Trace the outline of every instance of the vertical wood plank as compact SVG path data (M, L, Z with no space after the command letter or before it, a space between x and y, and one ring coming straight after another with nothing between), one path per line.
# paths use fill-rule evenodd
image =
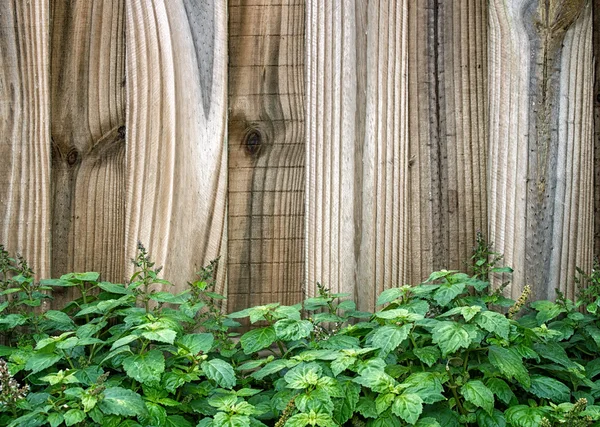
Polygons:
M68 0L52 0L51 116L53 204L52 217L52 275L56 276L73 271L99 271L105 280L120 281L124 279L125 254L124 249L125 124L124 2L120 0L103 0L91 2L72 2ZM57 307L72 298L66 293L56 300Z
M408 171L409 164L407 132L407 2L385 1L374 2L356 1L334 4L309 0L307 22L307 133L307 292L314 295L316 282L321 282L338 292L350 292L362 308L373 308L377 294L385 287L402 283L407 275L409 238Z
M127 124L126 128L127 154L125 245L127 258L134 257L137 240L144 244L157 264L164 266L164 277L175 280L180 288L203 266L220 256L222 264L226 261L227 171L226 130L226 69L227 63L226 40L226 0L168 0L133 0L126 3ZM221 291L226 281L225 268L218 268L218 284Z
M305 0L231 0L229 4L229 117L228 121L229 161L229 230L228 293L230 310L276 301L288 304L301 302L304 273L304 189L305 185L304 100L304 50Z
M498 0L490 3L490 184L489 199L490 233L498 251L504 253L507 264L516 269L511 295L516 298L525 284L532 286L534 299L552 299L555 294L554 289L559 289L572 299L575 292L573 278L575 265L589 270L593 245L593 111L593 77L591 4L584 1L566 2L508 1Z
M593 51L595 59L594 82L594 171L594 259L600 259L600 0L592 0L593 27Z
M37 0L26 2L0 2L0 156L2 163L0 170L0 242L12 253L22 253L39 277L48 277L50 273L50 204L51 196L50 173L49 90L49 63L50 53L48 48L49 22L49 9L46 1Z

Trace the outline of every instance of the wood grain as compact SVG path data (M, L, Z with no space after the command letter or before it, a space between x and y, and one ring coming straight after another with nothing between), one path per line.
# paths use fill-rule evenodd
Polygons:
M290 305L301 301L304 276L304 202L305 192L304 91L304 52L305 5L304 0L271 1L267 0L231 0L229 4L229 116L228 120L229 162L229 241L228 281L229 309L234 310L275 301Z
M531 285L534 299L551 299L555 296L554 288L573 298L575 291L573 279L575 265L589 270L592 256L593 240L593 161L592 95L593 79L591 8L589 2L551 2L503 1L490 2L490 182L489 201L490 233L498 251L505 254L506 262L516 269L511 294L516 298L525 284Z
M219 257L222 264L227 260L226 226L227 206L226 96L227 87L225 78L227 63L226 33L226 2L222 0L189 1L133 0L126 2L127 100L126 116L127 164L125 243L127 257L133 257L138 239L144 244L157 264L165 266L163 276L176 281L179 290L202 266ZM222 292L226 282L226 270L223 265L218 271L218 290Z
M314 295L316 282L321 282L336 292L348 292L357 300L361 308L372 308L376 296L384 287L404 282L407 274L409 235L408 175L409 159L407 135L407 2L383 1L378 2L352 1L333 5L329 2L311 1L307 3L307 134L307 294Z
M103 0L91 2L72 2L68 0L52 0L51 118L53 207L52 212L52 276L74 271L99 271L104 280L123 281L125 269L124 234L125 209L124 200L125 174L125 121L124 0ZM56 306L71 299L72 294L59 294Z
M49 15L48 2L37 0L26 2L0 2L0 156L2 163L0 170L0 241L12 254L19 253L23 255L39 277L48 277L50 273L50 225L51 209L49 107Z

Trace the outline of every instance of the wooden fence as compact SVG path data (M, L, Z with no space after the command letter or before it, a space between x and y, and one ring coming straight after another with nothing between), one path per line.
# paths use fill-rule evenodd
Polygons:
M41 278L71 271L99 271L106 280L123 281L130 275L138 239L179 289L207 262L220 256L218 285L229 296L229 310L272 301L295 303L314 292L316 281L353 294L362 309L372 308L377 294L388 287L420 281L436 268L462 269L469 260L477 231L482 231L516 271L509 293L517 297L524 284L531 284L536 298L553 297L555 287L573 296L575 266L590 270L594 253L600 253L599 177L600 93L598 86L598 0L95 0L0 1L0 243L25 255Z

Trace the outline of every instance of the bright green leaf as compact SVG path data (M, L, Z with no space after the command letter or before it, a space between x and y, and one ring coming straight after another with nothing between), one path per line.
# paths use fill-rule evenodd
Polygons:
M165 369L165 360L161 351L157 350L153 350L142 354L134 354L123 359L123 366L128 376L144 384L152 385L160 382L161 375Z
M507 405L508 405L515 396L513 392L506 382L499 378L490 378L486 381L486 385L493 393L499 399Z
M175 339L177 335L176 331L169 329L157 329L159 330L148 331L142 332L142 336L150 340L155 341L171 344L173 344Z
M454 322L440 322L432 329L432 342L438 344L442 352L443 356L454 353L460 348L467 348L471 343L471 338L467 330L460 323Z
M464 292L465 287L465 283L444 283L436 290L433 296L434 300L441 306L445 306L449 304L453 299L459 295Z
M273 324L277 337L282 340L293 341L308 337L314 329L314 325L310 321L306 320L282 319Z
M508 339L510 328L510 321L503 315L499 313L492 311L485 311L478 314L475 318L475 323L483 329L489 332L495 333L499 336L505 339Z
M466 382L461 388L460 392L465 399L467 401L478 407L483 408L491 417L494 407L494 397L492 391L479 380L474 380Z
M201 352L205 353L209 352L212 347L214 340L214 336L210 333L195 333L193 334L187 334L182 336L178 341L179 344L189 350L190 354L197 354Z
M488 348L488 356L490 363L500 370L500 372L506 376L509 379L515 378L524 388L529 388L531 381L528 373L523 363L520 355L512 348L508 349L493 345Z
M412 328L412 325L402 325L404 326L389 325L383 326L377 329L374 334L369 337L368 345L374 347L381 349L380 355L383 357L398 347L403 341L407 339Z
M423 410L423 400L416 394L405 393L395 398L392 407L392 412L399 417L411 424L416 423Z
M62 357L53 353L34 353L27 361L25 367L26 370L30 370L34 374L41 371L54 365L62 359Z
M432 346L428 346L420 348L414 348L413 352L418 359L430 367L437 363L441 356L441 353L438 347Z
M220 359L212 359L202 363L201 367L207 377L211 380L215 381L220 387L227 388L233 388L236 384L236 380L235 373L232 366L228 363Z
M104 398L98 405L105 414L110 414L126 416L137 416L146 412L145 404L139 394L127 389L119 387L108 387L103 391Z
M81 422L86 418L85 412L81 410L77 409L69 409L64 415L64 420L66 427L71 426Z
M542 421L542 418L546 415L546 411L539 407L532 407L524 405L516 405L508 408L505 413L506 420L514 427L539 427Z
M496 409L494 409L492 414L488 414L485 410L479 410L477 413L477 422L478 426L483 427L506 427L506 421L504 417L503 413Z

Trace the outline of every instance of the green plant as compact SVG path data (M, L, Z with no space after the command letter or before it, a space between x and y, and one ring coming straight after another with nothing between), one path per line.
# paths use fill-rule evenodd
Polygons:
M28 268L0 252L1 288L12 296L0 313L0 325L16 324L19 334L3 325L7 345L0 348L0 384L0 426L176 426L180 427L263 426L442 426L585 426L600 422L600 406L595 404L600 395L600 320L592 303L573 302L560 295L557 301L527 301L527 288L518 302L503 297L499 291L490 291L487 276L500 268L479 263L479 270L470 275L456 271L435 271L424 283L385 290L377 299L377 312L360 312L346 294L336 294L319 285L317 296L290 307L276 303L252 307L225 316L220 305L224 298L214 291L216 262L207 266L186 290L175 294L161 290L167 285L140 244L135 262L137 270L127 285L103 282L97 273L73 273L35 284ZM49 288L70 287L79 290L79 297L62 310L38 311L22 301L43 301ZM237 319L246 319L253 327L237 336ZM489 248L478 252L489 260Z

